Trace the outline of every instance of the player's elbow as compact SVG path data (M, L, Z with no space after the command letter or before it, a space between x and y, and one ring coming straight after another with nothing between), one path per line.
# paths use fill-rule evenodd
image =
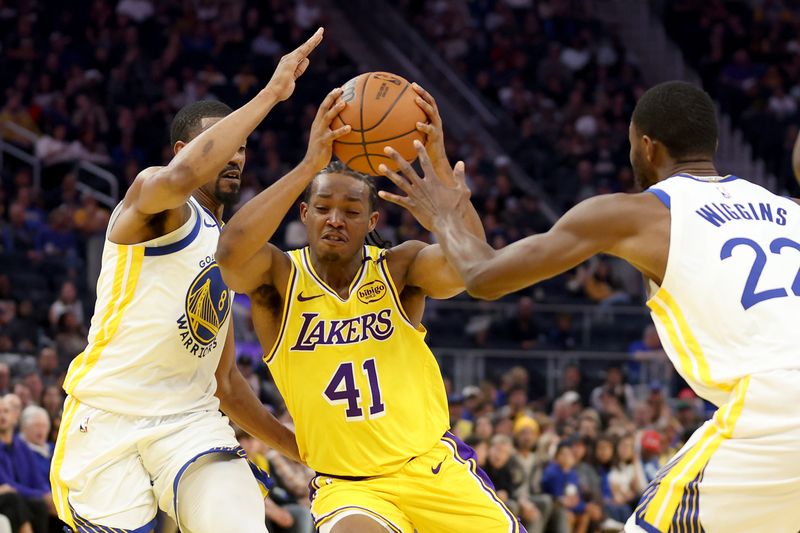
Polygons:
M215 259L223 274L223 278L226 274L231 275L236 271L237 266L240 262L240 258L237 257L236 234L235 228L230 228L226 226L222 228L215 253Z
M492 279L488 272L484 269L475 269L466 275L464 280L466 289L469 295L475 298L485 300L497 300L506 294L497 286L496 281Z

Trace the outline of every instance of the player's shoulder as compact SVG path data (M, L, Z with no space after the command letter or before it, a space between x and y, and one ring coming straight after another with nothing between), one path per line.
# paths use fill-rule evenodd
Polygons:
M614 219L632 215L639 213L647 213L656 208L664 203L657 193L655 195L651 189L646 191L637 193L613 193L594 196L585 200L576 206L583 212L611 218Z
M398 263L409 263L415 259L419 252L430 245L422 241L416 240L408 240L390 248L384 252L384 256L390 265Z
M387 250L382 254L391 276L396 284L403 285L410 267L420 252L430 245L426 243L418 240L407 240Z

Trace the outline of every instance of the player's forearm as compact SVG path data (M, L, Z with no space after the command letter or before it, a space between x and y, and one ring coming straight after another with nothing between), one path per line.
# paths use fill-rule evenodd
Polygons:
M224 227L220 236L215 258L219 264L230 270L234 270L250 258L271 239L288 212L316 174L316 168L302 161L298 166L243 206L239 210Z
M261 403L246 381L238 371L232 371L229 384L218 388L217 395L220 400L220 409L235 423L251 435L265 443L290 459L301 462L295 437L292 431L279 422Z
M465 229L471 234L484 242L486 239L486 234L480 216L472 203L467 201L467 205L462 214L462 218Z
M478 284L481 264L490 261L494 256L496 252L486 243L485 239L478 236L466 226L463 215L449 213L441 217L434 228L434 234L448 261L458 272L468 292L472 295L480 297L482 287Z
M276 97L265 88L247 103L200 134L182 149L162 172L169 172L171 185L188 193L215 179L252 132L261 122L277 103Z

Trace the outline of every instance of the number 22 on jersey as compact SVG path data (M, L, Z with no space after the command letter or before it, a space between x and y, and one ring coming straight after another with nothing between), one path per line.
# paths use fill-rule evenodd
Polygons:
M361 421L366 419L360 400L362 393L356 385L355 366L353 362L345 362L340 364L334 373L328 385L323 393L323 397L332 405L346 404L345 417L347 421ZM385 415L385 406L382 401L378 372L375 359L371 358L364 361L360 368L367 378L369 384L371 399L368 418L375 419Z
M755 258L745 284L741 298L741 304L745 310L765 300L787 297L789 293L783 288L774 288L757 291L757 285L767 263L768 257L764 249L757 243L751 239L745 238L733 238L724 243L720 253L720 259L724 261L731 257L734 247L743 246L751 248L755 253ZM800 251L800 243L787 238L780 237L772 241L769 247L770 254L779 255L784 248L791 248ZM800 296L800 270L792 282L791 289L794 295Z

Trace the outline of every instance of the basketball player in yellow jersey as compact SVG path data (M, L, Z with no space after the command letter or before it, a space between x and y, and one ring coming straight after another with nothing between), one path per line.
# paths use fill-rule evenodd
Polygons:
M344 106L337 88L323 101L311 129L307 155L297 167L241 208L222 232L216 256L226 282L236 291L247 293L252 299L253 319L270 371L294 420L301 458L316 471L312 512L321 533L422 532L516 533L523 529L494 492L491 483L477 466L473 451L448 432L448 408L440 370L424 339L426 330L420 323L426 297L448 298L464 290L461 279L446 262L438 246L409 241L387 250L364 244L378 220L376 189L370 177L354 172L338 162L329 165L333 140L349 132L349 125L331 132L330 123ZM307 229L309 246L286 253L267 243L299 195L303 194L300 216ZM426 136L440 173L449 176L452 172L444 153L441 123L433 99L418 86L419 103L431 121L417 126ZM484 231L474 209L461 218L465 227L480 239Z
M408 208L422 224L435 233L450 263L460 271L471 294L488 300L511 293L576 266L598 252L608 253L626 259L648 278L650 293L648 303L663 346L676 368L697 393L719 407L712 419L706 422L651 482L625 527L626 533L681 532L797 532L800 528L800 412L796 407L800 401L800 334L797 327L800 304L800 205L736 176L720 176L713 162L717 146L717 128L713 102L702 90L682 82L667 82L647 90L638 101L630 123L631 165L644 193L601 195L577 204L545 234L530 236L497 251L462 227L459 214L470 206L464 187L454 187L449 176L439 180L422 147L418 147L426 177L421 178L405 163L402 168L405 177L383 170L408 196L380 192L382 197Z
M153 527L158 507L166 511L186 533L266 532L263 500L252 472L221 410L248 432L296 460L299 456L293 434L268 413L234 365L234 337L230 325L231 293L222 280L214 258L223 206L237 201L248 136L277 103L288 98L308 64L308 55L322 39L321 29L306 43L281 59L268 85L236 112L216 101L194 102L180 111L173 120L171 135L176 157L166 166L143 169L112 214L106 236L95 311L86 350L73 360L63 386L68 394L51 468L52 493L59 515L75 532L119 532L148 533Z

